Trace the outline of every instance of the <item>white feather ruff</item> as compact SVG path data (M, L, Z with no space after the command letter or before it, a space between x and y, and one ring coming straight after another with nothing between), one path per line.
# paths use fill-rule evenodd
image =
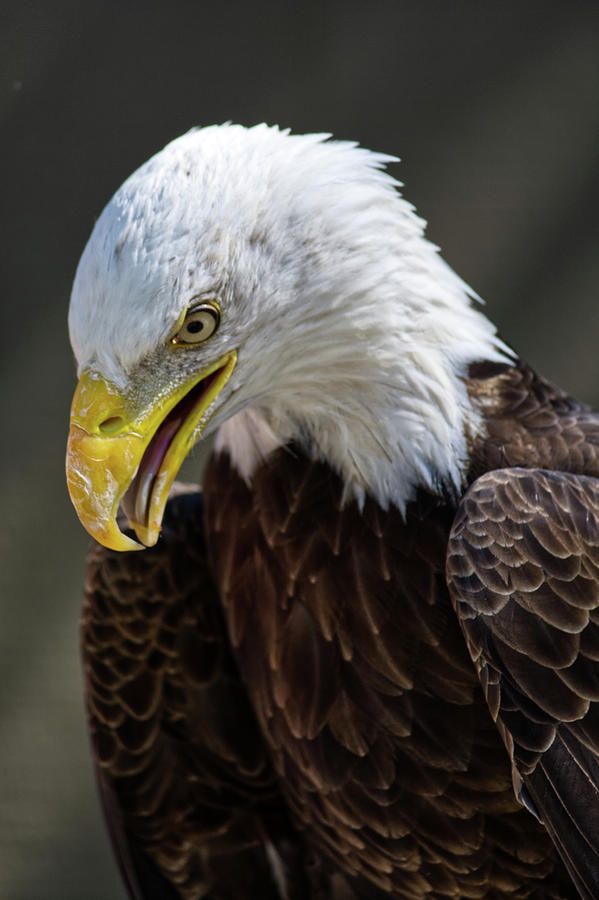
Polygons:
M168 145L128 179L102 213L82 257L74 283L70 316L71 339L81 369L93 368L130 394L140 394L139 376L146 358L156 359L153 389L159 392L178 377L169 361L161 378L160 353L168 354L164 344L183 310L199 295L216 296L222 308L222 325L210 341L180 355L182 379L192 364L200 368L234 347L238 352L238 365L216 405L209 429L221 426L216 448L229 451L240 473L250 481L255 466L276 447L292 439L329 462L345 479L348 496L362 498L367 492L385 506L392 502L403 510L419 486L460 490L467 459L466 434L481 427L465 391L464 377L472 360L505 360L510 354L473 302L473 295L423 235L424 223L397 191L397 183L381 169L391 158L318 135L295 136L263 125L248 129L227 124L193 131Z

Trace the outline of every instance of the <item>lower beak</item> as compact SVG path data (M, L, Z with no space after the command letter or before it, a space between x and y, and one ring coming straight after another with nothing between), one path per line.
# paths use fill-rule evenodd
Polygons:
M169 491L185 457L203 431L213 412L213 404L227 382L236 363L236 352L232 351L160 400L141 416L132 416L121 393L98 374L88 371L81 377L73 399L66 459L66 473L69 493L82 524L99 543L113 550L132 550L156 544ZM116 523L120 502L141 544L125 535Z

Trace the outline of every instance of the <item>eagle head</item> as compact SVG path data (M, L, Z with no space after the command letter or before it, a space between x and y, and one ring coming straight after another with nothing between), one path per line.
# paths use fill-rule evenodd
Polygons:
M221 444L237 455L243 477L251 478L252 465L272 447L294 440L331 463L358 498L366 492L402 508L418 486L459 485L464 465L466 424L475 417L465 395L462 373L471 359L503 357L492 325L473 306L471 293L423 236L424 223L397 191L397 184L382 168L393 159L323 135L293 135L274 127L224 125L195 130L174 141L138 169L120 188L99 217L77 268L68 323L80 377L73 401L67 455L67 479L71 497L84 526L104 545L122 551L156 543L169 490L182 462L195 441L229 422ZM138 542L123 533L115 520L121 503ZM248 457L251 430L254 450Z

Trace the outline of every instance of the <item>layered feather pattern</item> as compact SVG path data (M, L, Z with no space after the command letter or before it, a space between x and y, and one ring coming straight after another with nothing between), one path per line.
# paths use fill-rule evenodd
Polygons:
M292 814L314 850L329 859L328 872L344 872L356 897L376 897L376 889L401 897L438 897L563 896L554 888L540 886L556 864L548 837L513 797L509 760L487 709L447 596L444 575L446 542L454 511L434 498L422 497L405 522L397 511L385 512L373 503L342 505L342 482L323 464L307 460L292 448L277 452L254 479L252 491L232 472L225 456L212 461L206 480L210 552L240 670ZM521 828L530 833L529 849L521 847Z

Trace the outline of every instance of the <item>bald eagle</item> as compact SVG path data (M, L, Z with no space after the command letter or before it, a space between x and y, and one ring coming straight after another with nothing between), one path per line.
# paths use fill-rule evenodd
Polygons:
M80 378L72 406L67 462L68 489L81 521L97 541L90 550L82 631L88 712L100 794L121 871L133 900L341 900L599 897L599 417L534 373L497 335L472 292L424 237L424 225L384 169L392 158L320 135L295 135L272 127L223 125L194 130L168 145L127 180L104 209L84 251L74 280L69 325ZM214 434L203 490L172 485L191 446Z

